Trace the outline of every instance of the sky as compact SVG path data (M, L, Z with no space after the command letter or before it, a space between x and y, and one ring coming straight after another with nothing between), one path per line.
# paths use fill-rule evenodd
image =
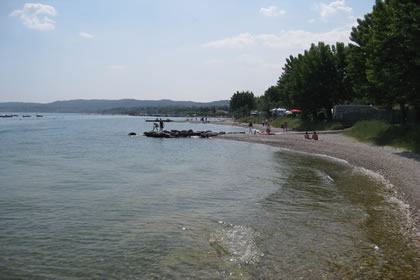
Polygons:
M329 44L340 42L349 43L351 27L357 24L357 19L372 11L375 0L209 0L55 0L36 2L0 0L0 102L29 102L46 103L60 100L83 99L126 99L152 100L165 99L205 102L228 99L237 91L251 91L257 96L263 95L266 89L275 84L280 76L287 57L301 53L315 43L322 41Z

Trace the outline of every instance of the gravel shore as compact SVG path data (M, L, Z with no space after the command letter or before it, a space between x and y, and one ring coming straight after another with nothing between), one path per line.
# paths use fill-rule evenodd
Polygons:
M251 134L239 135L225 135L218 138L264 144L296 151L325 155L344 160L354 166L362 167L381 175L392 184L398 198L409 205L412 222L413 230L419 233L418 226L420 218L420 155L390 147L382 147L359 142L340 133L328 132L327 133L319 132L319 141L316 141L304 139L304 134L291 131L283 133L281 129L273 129L279 134L273 135L255 135ZM262 130L261 124L253 127ZM237 125L230 122L223 122L224 125L232 124ZM246 126L246 124L242 124L241 126Z

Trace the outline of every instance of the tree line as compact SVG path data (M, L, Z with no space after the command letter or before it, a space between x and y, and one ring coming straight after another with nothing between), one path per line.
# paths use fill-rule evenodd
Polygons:
M365 15L363 19L357 19L357 26L353 27L350 37L351 43L347 45L341 42L331 46L322 42L315 44L301 54L288 57L276 85L272 86L265 91L264 95L257 97L251 92L237 92L231 97L230 107L236 117L249 115L250 111L256 109L270 114L270 109L278 107L297 108L302 110L302 117L318 121L320 111L328 120L332 119L331 109L334 105L354 103L361 104L372 104L384 109L391 109L397 106L401 113L401 121L404 125L407 118L407 110L412 109L416 111L416 121L420 122L420 95L419 91L420 75L420 2L416 0L377 0L371 12Z
M139 107L129 108L123 107L108 109L101 112L104 114L119 114L136 116L143 115L163 115L177 117L182 117L189 116L187 117L200 116L206 116L213 117L220 116L222 117L228 115L229 107L227 106L164 106L162 107Z

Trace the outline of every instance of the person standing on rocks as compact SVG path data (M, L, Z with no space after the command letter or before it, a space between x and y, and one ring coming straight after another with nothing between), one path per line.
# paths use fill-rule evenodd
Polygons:
M158 124L157 123L153 123L153 131L159 132L158 131Z
M164 127L164 123L162 119L161 118L159 122L160 130L161 131L162 131Z

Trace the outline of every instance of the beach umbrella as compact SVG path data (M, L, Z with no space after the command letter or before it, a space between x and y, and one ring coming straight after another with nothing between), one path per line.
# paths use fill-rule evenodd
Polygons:
M301 110L297 109L293 109L289 111L293 113L298 113L303 112Z

